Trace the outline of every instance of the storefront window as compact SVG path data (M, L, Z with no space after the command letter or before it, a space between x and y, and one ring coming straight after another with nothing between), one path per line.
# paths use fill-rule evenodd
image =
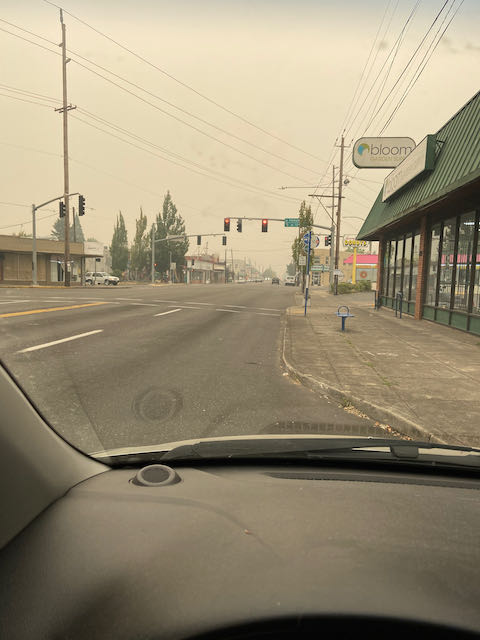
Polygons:
M438 307L450 308L452 280L455 266L455 245L456 223L456 217L445 221L443 229L439 283Z
M402 291L403 293L402 284L403 286L402 275L402 268L403 254L404 242L403 238L397 241L397 251L395 265L395 294Z
M473 297L472 313L480 315L480 216L478 219L478 228L477 235L476 246L473 251L474 256L476 256L476 261L475 266L471 267L475 269Z
M426 288L425 304L434 306L436 303L436 290L438 266L438 256L440 237L440 225L438 224L433 226L431 231L430 246L430 257L428 269L427 290Z
M412 239L413 243L413 250L411 262L411 285L410 300L415 301L416 295L417 280L418 270L419 250L420 242L420 234L416 234Z
M394 297L394 275L395 265L396 245L396 241L391 241L390 244L389 265L388 269L389 273L388 283L387 296Z
M389 264L389 260L390 246L391 244L389 240L385 244L385 249L383 259L383 284L382 282L383 288L382 292L384 295L388 295L389 269L388 271Z
M460 218L457 257L456 280L455 286L454 308L466 311L468 310L468 304L470 285L471 271L473 267L472 262L473 246L475 230L475 212L463 214Z
M404 256L403 273L403 282L402 289L404 296L404 300L410 300L410 277L411 259L412 237L408 235L405 240Z

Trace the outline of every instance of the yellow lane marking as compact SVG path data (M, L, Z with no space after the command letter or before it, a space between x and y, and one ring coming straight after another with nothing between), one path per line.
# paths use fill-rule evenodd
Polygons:
M11 317L28 315L33 314L45 313L59 311L69 310L100 305L109 304L108 302L93 302L95 303L90 303L74 305L70 306L59 307L47 308L25 311L0 314L0 318L4 318Z

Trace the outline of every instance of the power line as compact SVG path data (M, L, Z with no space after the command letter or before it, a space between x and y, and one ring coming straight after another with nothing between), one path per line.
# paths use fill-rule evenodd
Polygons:
M146 64L155 69L164 75L205 100L247 124L250 126L300 152L322 162L326 162L323 159L302 149L278 136L266 130L207 96L186 83L180 80L157 65L140 55L106 34L76 16L72 13L62 8L64 13L70 16L82 24L129 53ZM58 8L62 7L48 0L43 0L47 3Z
M27 42L56 55L61 57L61 53L48 48L34 41L24 37L20 35L9 31L0 27L0 31L4 32L10 35ZM35 36L40 38L42 37L40 36ZM15 27L20 29L22 29L19 27ZM51 43L54 44L57 46L55 43Z
M71 117L87 125L121 141L166 161L203 176L227 184L236 188L242 188L253 192L257 195L265 195L286 201L299 202L295 198L291 198L274 193L244 182L237 179L226 176L226 180L218 178L207 173L202 173L192 167L183 165L175 160L161 156L161 155L134 143L124 139L91 123L81 119L73 115ZM209 170L204 168L200 164L200 168L204 171ZM211 172L224 176L218 172L211 170ZM197 164L192 161L188 161L193 164ZM237 182L240 184L233 184Z

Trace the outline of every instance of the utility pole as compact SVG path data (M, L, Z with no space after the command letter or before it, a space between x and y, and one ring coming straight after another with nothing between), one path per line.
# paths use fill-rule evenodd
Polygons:
M33 238L32 239L32 282L34 286L38 286L37 271L37 261L36 238L36 209L34 204L32 204L32 234Z
M68 111L76 107L67 104L67 75L66 66L70 59L66 58L66 27L64 22L62 9L60 9L60 18L62 33L62 40L61 44L62 52L62 72L63 94L63 107L55 110L63 113L63 120L64 182L65 219L64 220L65 227L64 248L64 286L70 287L71 273L70 257L69 222L70 217L69 206L69 175L68 152Z
M334 215L335 201L335 166L332 166L332 226L332 230L330 246L330 261L329 278L329 282L330 286L333 285L334 279L333 273L334 257L334 243L333 243L335 235Z
M339 187L338 194L338 202L336 224L336 232L335 255L335 270L338 270L339 266L340 236L341 207L342 199L343 173L344 147L344 137L342 134L340 149ZM334 294L338 295L338 276L337 273L334 277Z

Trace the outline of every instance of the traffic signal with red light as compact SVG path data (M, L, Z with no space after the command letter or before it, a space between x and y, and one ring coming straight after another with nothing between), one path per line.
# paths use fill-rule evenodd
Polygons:
M230 218L224 218L224 232L229 232L230 230Z
M237 232L242 232L242 219L237 219Z
M65 217L65 203L61 201L59 203L59 217L61 218Z
M79 194L78 203L78 211L79 211L78 215L81 216L85 215L85 200L84 196L80 195Z
M262 219L262 224L261 231L264 232L268 232L268 219Z
M325 237L325 246L330 246L331 244L332 236L330 235L326 236Z

